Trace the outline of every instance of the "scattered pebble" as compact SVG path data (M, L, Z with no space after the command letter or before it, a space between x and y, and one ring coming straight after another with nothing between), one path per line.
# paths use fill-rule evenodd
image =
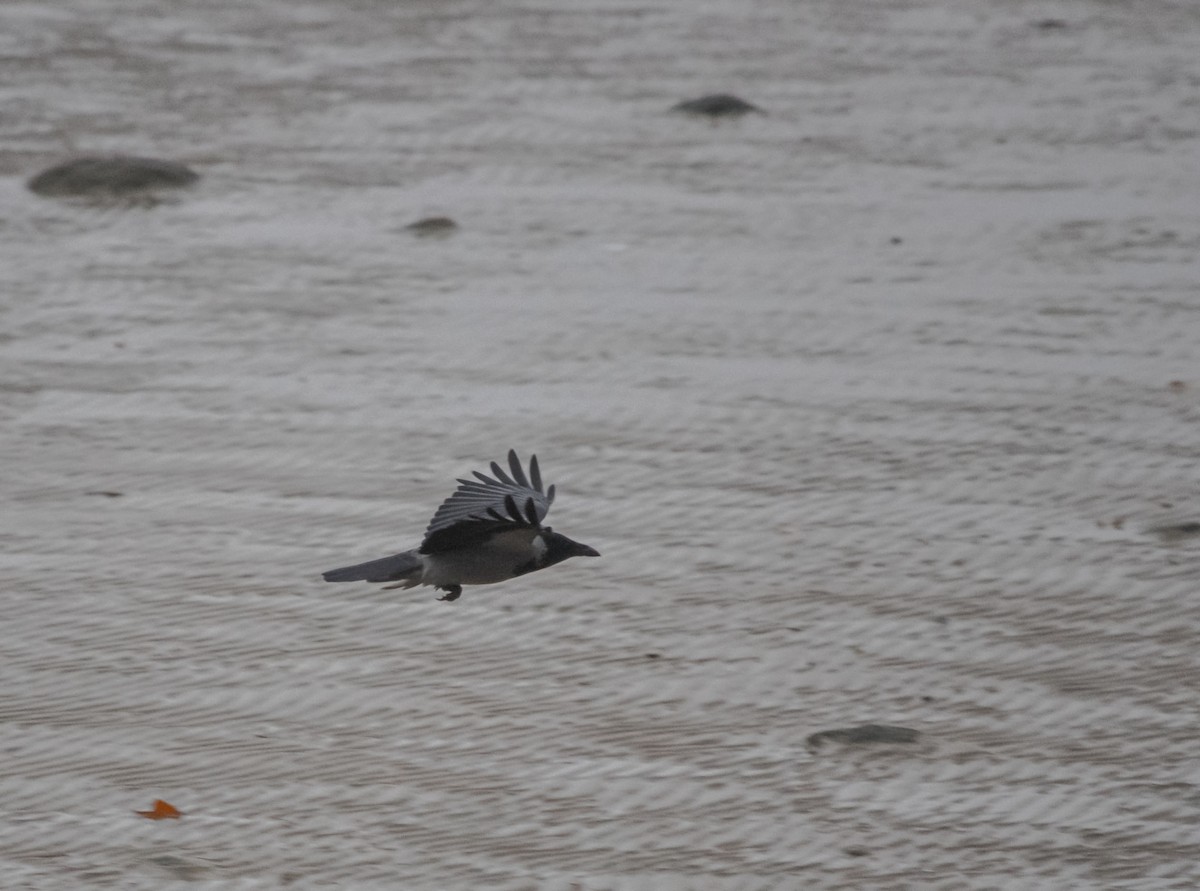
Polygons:
M405 229L421 236L443 236L451 234L459 228L454 220L445 216L435 216L421 219L406 226Z
M920 735L918 731L908 728L896 726L875 724L865 724L860 726L823 731L812 734L806 738L806 745L811 750L817 749L826 743L837 743L845 745L890 744L915 744L919 739Z
M740 117L751 112L765 114L762 109L733 95L727 94L712 94L695 99L681 102L672 107L672 111L715 118L722 117Z
M80 157L49 168L28 181L28 188L35 193L48 197L102 197L127 196L168 188L179 188L191 185L199 179L199 175L184 165L174 162L155 159L119 155L106 157L94 156Z
M1150 527L1147 531L1157 535L1166 542L1174 542L1193 537L1200 536L1200 521L1182 521L1184 522L1168 523Z

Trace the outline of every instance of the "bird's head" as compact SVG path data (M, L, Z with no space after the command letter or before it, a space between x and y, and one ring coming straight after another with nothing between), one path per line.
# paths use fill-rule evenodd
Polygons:
M572 557L583 556L597 557L601 555L594 548L575 541L563 535L554 532L548 527L544 527L541 536L546 548L541 560L542 568L556 564Z

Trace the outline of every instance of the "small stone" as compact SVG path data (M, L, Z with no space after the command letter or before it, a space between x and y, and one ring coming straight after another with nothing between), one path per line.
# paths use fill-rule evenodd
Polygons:
M443 236L451 234L458 229L457 223L449 217L443 216L435 216L421 219L406 226L405 229L421 236Z
M720 117L740 117L749 113L755 113L766 114L762 109L738 97L728 94L713 94L694 99L681 102L672 107L672 111L715 118Z
M865 724L860 726L816 732L807 737L806 744L810 750L814 750L829 742L845 745L914 744L919 740L920 735L918 731L908 728L889 725Z
M35 193L48 197L82 197L125 196L169 188L179 188L192 185L199 179L199 175L184 165L174 162L156 159L120 155L114 156L88 156L77 158L49 168L28 181L28 188Z
M1200 521L1186 521L1162 524L1151 527L1146 531L1158 535L1164 542L1174 542L1193 537L1200 536Z

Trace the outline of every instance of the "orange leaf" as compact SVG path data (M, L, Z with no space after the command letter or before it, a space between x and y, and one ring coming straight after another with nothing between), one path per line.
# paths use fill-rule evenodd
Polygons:
M169 803L160 799L155 799L152 810L144 811L135 811L135 813L146 818L155 820L168 819L177 819L182 816L182 812Z

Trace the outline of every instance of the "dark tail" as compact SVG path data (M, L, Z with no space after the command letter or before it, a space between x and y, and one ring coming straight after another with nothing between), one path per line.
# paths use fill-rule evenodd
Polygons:
M416 554L410 551L352 566L334 569L323 573L323 578L329 582L364 581L373 583L404 580L422 568L422 562Z

